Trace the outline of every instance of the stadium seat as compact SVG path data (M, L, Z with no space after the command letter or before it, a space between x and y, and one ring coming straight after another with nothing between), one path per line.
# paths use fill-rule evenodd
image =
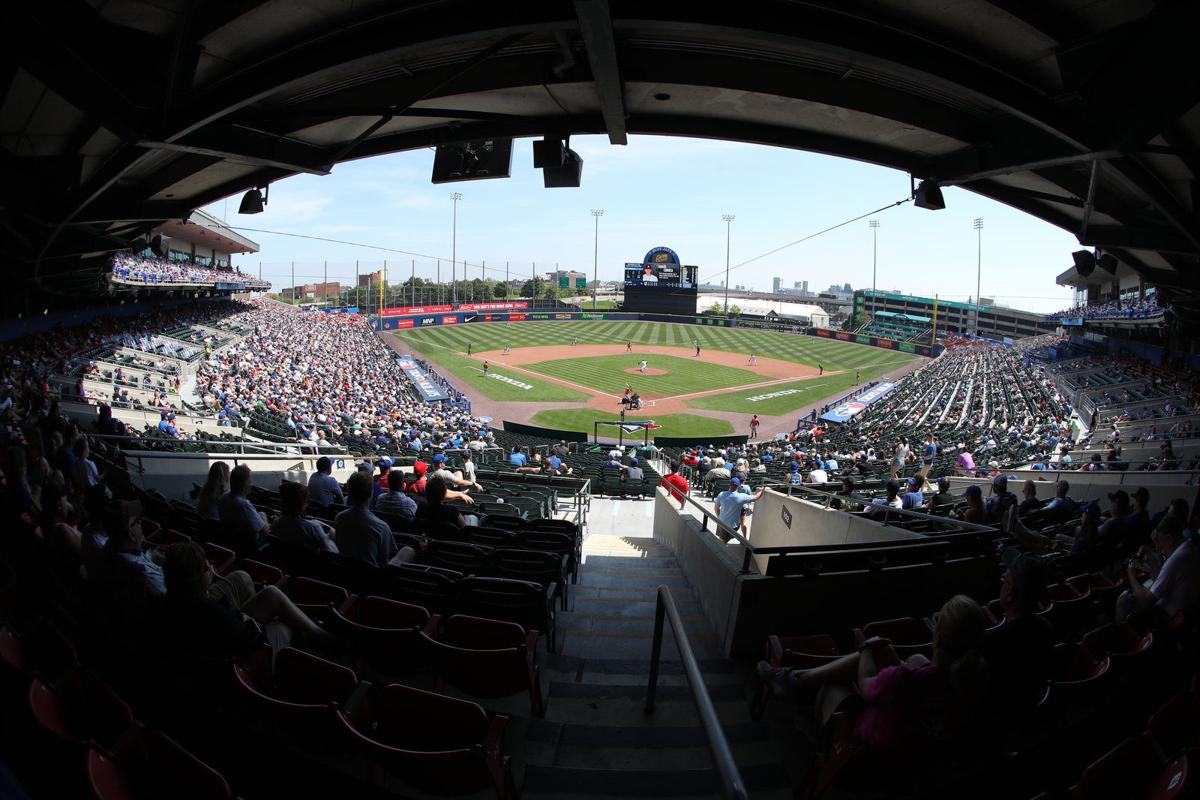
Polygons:
M1145 798L1149 800L1169 800L1182 795L1191 787L1187 779L1188 765L1187 756L1178 756L1164 764L1149 737L1143 735L1130 737L1098 759L1085 769L1077 785L1072 788L1072 797L1076 800L1105 800L1121 798Z
M1052 650L1048 670L1052 699L1058 704L1090 705L1105 691L1105 683L1111 663L1108 657L1097 658L1085 644L1077 642L1056 644Z
M932 635L929 627L921 620L911 617L871 622L855 633L856 645L860 645L871 637L880 637L888 639L899 656L903 659L916 652L932 658Z
M269 648L264 647L244 664L233 664L233 672L243 697L270 716L276 723L278 731L299 742L330 744L337 732L335 710L344 707L356 690L358 681L354 673L346 667L294 648L283 648L275 657L272 668Z
M1069 632L1086 628L1090 620L1093 608L1093 600L1089 587L1081 591L1068 583L1048 585L1042 600L1044 606L1048 606L1048 610L1043 612L1060 638Z
M444 682L476 698L500 698L524 692L529 692L531 711L536 716L544 716L545 710L540 681L540 668L537 663L537 640L540 632L533 630L527 631L515 623L454 614L439 625L432 625L420 635L432 657L437 677L436 690L442 691Z
M1200 752L1200 698L1192 691L1185 691L1177 694L1160 707L1149 719L1146 730L1163 754L1169 757L1185 751L1192 755Z
M372 583L371 593L424 607L432 613L442 613L450 610L458 594L462 573L418 564L405 564L385 567L379 570L377 580Z
M202 542L201 545L205 552L206 556L215 572L222 575L226 573L231 565L236 559L235 553L229 549L211 542Z
M350 714L339 711L338 716L344 727L371 755L374 782L380 787L386 784L385 774L390 773L407 786L426 792L442 795L464 795L491 788L500 799L516 796L509 758L501 753L507 718L498 714L490 718L478 704L405 686L393 684L385 687L370 703L362 703Z
M1140 677L1147 666L1154 635L1150 631L1141 636L1129 623L1110 623L1085 634L1083 641L1095 658L1100 659L1107 657L1111 659L1113 668L1119 678L1128 679Z
M518 546L518 538L515 532L501 528L478 526L468 527L468 536L471 543L491 547L497 549L514 547Z
M572 583L577 583L578 575L578 545L573 537L565 533L528 528L521 532L519 539L519 546L524 549L544 551L567 557L568 561L564 571L572 576Z
M804 669L819 666L834 660L846 654L835 638L828 634L812 634L808 635L789 636L768 635L764 659L773 667L787 667L793 669ZM770 689L766 686L760 686L752 703L751 715L757 719L762 715L771 697Z
M349 601L341 607L332 610L332 624L349 642L359 662L365 662L385 674L401 674L421 665L424 660L418 650L420 632L428 626L431 618L427 610L419 606L375 596L366 596L355 602Z
M192 541L191 537L170 528L160 528L151 536L146 536L146 541L155 546L165 547L172 544Z
M540 550L506 549L493 552L487 575L531 581L547 586L557 586L557 595L562 610L566 611L568 606L567 585L565 576L570 557Z
M227 564L221 574L227 574L234 571L243 571L248 573L257 588L265 586L280 586L284 580L284 573L278 568L253 559L239 558Z
M351 596L344 587L305 577L293 577L289 576L280 584L280 589L302 610L311 617L323 618L329 616L332 610L343 606Z
M134 724L112 752L93 746L88 750L86 764L88 781L97 800L159 800L163 798L185 798L189 800L233 800L234 796L223 776L165 735Z
M460 572L465 575L486 574L494 553L490 547L455 541L434 541L430 542L429 551L423 555L422 560L432 565Z
M468 577L461 581L457 600L455 604L456 613L491 619L504 620L517 623L527 630L537 630L546 632L548 652L555 652L556 647L554 599L557 593L557 586L546 587L527 581L502 578Z
M1066 582L1082 594L1089 593L1100 610L1105 613L1110 614L1118 596L1124 587L1120 581L1115 581L1100 573L1088 573L1069 578Z

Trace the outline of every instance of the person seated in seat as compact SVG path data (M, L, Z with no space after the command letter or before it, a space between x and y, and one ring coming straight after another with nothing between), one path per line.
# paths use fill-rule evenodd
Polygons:
M1130 588L1118 598L1116 613L1118 621L1150 607L1159 607L1169 618L1181 611L1187 614L1194 614L1200 601L1200 554L1194 540L1184 539L1184 522L1174 515L1167 515L1151 535L1155 560L1162 562L1160 567L1151 562L1151 558L1130 559L1125 567ZM1144 582L1140 576L1147 572L1153 577Z
M982 488L977 484L973 484L966 487L963 495L966 505L965 509L958 513L961 520L977 524L986 524L986 515L982 498Z
M412 561L416 554L412 547L398 548L388 524L369 511L368 506L373 496L373 483L368 475L357 471L348 480L346 486L350 508L339 513L334 519L335 537L340 554L380 567L390 564L400 564Z
M227 463L218 460L211 465L205 483L196 498L196 513L203 519L213 521L220 521L219 503L222 497L228 492L230 479L230 469Z
M1049 521L1070 519L1079 513L1079 504L1069 497L1070 485L1066 479L1059 479L1055 485L1055 496L1040 509L1040 517Z
M269 529L271 535L290 543L316 551L338 552L337 546L326 527L319 521L306 517L309 493L306 487L299 483L290 481L283 481L280 487L281 513Z
M1019 505L1016 496L1008 490L1008 477L1003 475L997 475L992 478L992 495L988 498L985 508L986 520L988 524L998 524L1004 521L1009 508Z
M388 476L389 491L383 494L374 496L371 502L371 509L374 513L392 515L411 522L415 518L418 506L415 500L404 492L404 488L406 477L404 473L399 470L392 470Z
M1023 485L1022 490L1022 500L1018 507L1018 515L1024 516L1038 510L1042 507L1042 502L1037 497L1037 490L1035 482L1031 480L1026 480Z
M310 476L307 489L310 501L317 506L326 507L335 503L343 504L345 500L341 486L332 475L332 460L328 457L322 456L316 462L317 472Z
M266 517L253 506L246 497L251 486L251 471L249 466L242 464L235 467L230 474L230 488L228 493L222 497L218 504L219 517L226 537L237 545L236 549L240 549L248 551L257 549L262 543L269 529Z
M945 505L951 505L956 502L956 498L950 494L950 479L946 476L942 476L937 479L937 491L928 500L928 508L933 509Z
M894 479L889 479L885 484L885 497L877 497L872 500L870 512L872 516L884 516L883 509L888 507L897 509L902 508L902 501L900 497L900 485L898 481Z
M989 667L990 687L989 695L990 705L997 711L1020 710L1032 708L1041 698L1046 686L1049 660L1054 642L1054 635L1050 624L1038 614L1040 600L1045 590L1048 572L1047 564L1039 557L1009 547L1003 554L1002 561L1005 567L999 598L1005 615L1003 624L987 632L982 651Z
M116 601L130 610L142 610L147 598L159 597L165 593L161 551L147 547L141 524L142 508L140 502L115 500L108 503L104 511L104 529L108 536L104 551L104 565L100 575L102 583L111 590Z
M412 472L404 475L402 487L404 492L413 495L424 495L426 488L426 478L428 466L425 462L419 460L414 463Z
M451 490L441 478L433 477L427 483L425 496L426 504L420 511L418 519L431 523L448 525L457 528L478 525L478 519L474 514L464 515L458 509L445 504L449 500L462 500L472 506L475 501L467 494Z
M917 653L902 661L887 640L872 636L858 651L812 669L772 668L767 660L758 662L758 675L776 696L787 696L806 689L818 690L814 710L818 726L823 728L835 713L845 713L856 737L880 752L911 755L932 754L928 748L964 734L986 697L988 670L982 653L988 621L978 603L964 595L955 595L941 607L933 635L933 660Z
M170 634L186 651L210 657L247 658L261 643L268 643L274 652L290 645L294 635L307 643L321 647L332 647L338 640L316 624L274 585L255 592L239 601L234 595L212 588L222 580L215 576L202 548L194 542L180 542L167 547L163 563L166 594L167 622Z
M901 496L902 508L909 510L921 510L924 506L925 499L921 489L924 479L921 475L909 477L906 481L906 490Z

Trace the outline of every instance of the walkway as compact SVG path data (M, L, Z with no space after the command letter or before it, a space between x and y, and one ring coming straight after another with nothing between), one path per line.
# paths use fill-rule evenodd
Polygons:
M547 718L529 722L523 792L529 798L586 798L715 797L720 794L712 758L670 635L665 637L656 712L650 717L643 712L654 623L656 587L670 586L746 785L754 798L791 798L794 775L788 773L796 737L777 722L755 722L748 717L752 682L746 666L721 658L718 641L672 554L651 537L653 501L617 501L594 498L578 584L572 587L571 611L559 615L561 654L545 656L544 682L549 694Z

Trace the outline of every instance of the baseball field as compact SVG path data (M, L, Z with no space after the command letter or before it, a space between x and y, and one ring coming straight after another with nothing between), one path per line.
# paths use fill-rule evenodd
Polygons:
M814 403L847 393L856 386L913 364L916 356L847 342L760 330L635 321L545 321L427 327L395 332L396 348L427 359L472 396L475 413L559 429L592 432L594 420L619 419L620 399L627 386L642 396L644 409L627 413L628 420L654 420L663 436L713 436L745 431L750 415L758 414L769 432L772 422L790 427L798 414L808 412Z

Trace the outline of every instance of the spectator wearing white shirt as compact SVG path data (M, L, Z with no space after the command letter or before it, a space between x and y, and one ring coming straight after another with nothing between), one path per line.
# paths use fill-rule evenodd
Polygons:
M345 502L341 486L331 473L332 469L332 460L327 457L322 457L317 460L317 472L310 476L308 484L308 497L315 505L326 507L336 503L341 504Z
M1117 616L1119 622L1134 613L1157 605L1169 618L1180 612L1189 613L1194 611L1200 598L1200 555L1193 540L1185 540L1183 521L1171 513L1158 524L1151 537L1154 550L1164 560L1154 579L1144 584L1139 580L1138 570L1147 566L1131 559L1126 568L1130 589L1118 599Z
M75 493L82 493L99 482L99 475L96 465L88 458L89 454L87 438L82 436L74 442L73 449L75 460L72 470L72 482Z

